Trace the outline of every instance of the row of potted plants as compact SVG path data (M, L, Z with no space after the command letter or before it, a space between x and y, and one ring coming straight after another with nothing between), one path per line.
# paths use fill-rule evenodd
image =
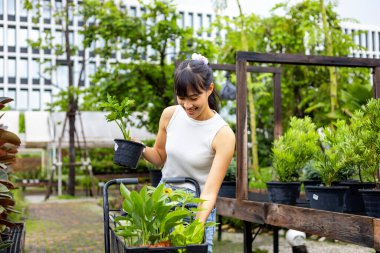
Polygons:
M359 213L363 212L363 201L374 199L374 194L380 196L379 185L380 143L380 99L372 99L360 110L356 111L349 121L339 120L328 126L318 129L308 117L302 119L292 118L289 129L275 142L272 150L273 166L278 182L267 182L269 197L272 202L287 204L296 204L301 185L301 178L306 174L313 174L318 176L323 186L304 186L311 207L332 211ZM369 204L365 203L364 207L371 207L366 212L369 216L380 217L380 204ZM295 191L279 190L283 183L289 184ZM376 198L375 203L380 203ZM363 190L368 187L371 190ZM354 206L351 204L359 204Z

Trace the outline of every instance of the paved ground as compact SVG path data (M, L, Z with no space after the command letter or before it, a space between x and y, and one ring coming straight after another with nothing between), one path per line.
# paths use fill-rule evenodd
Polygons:
M43 197L34 197L28 196L28 217L26 229L26 242L25 253L61 253L84 252L99 253L104 252L103 233L103 212L98 200L94 199L60 200L56 200L52 199L46 202L43 201ZM307 240L308 253L369 253L374 251L370 249L357 246L340 243L326 242L319 242L315 240ZM215 239L214 253L232 253L243 252L243 237L241 233L228 233L224 232L222 236L223 241L219 242ZM272 252L272 239L270 235L266 234L260 234L254 243L253 248L264 250L255 252ZM291 248L282 237L280 240L280 253L292 253Z

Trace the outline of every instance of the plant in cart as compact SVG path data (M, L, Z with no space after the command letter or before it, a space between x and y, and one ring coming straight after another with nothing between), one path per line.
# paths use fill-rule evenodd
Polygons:
M216 224L208 223L204 224L195 218L195 213L200 210L195 205L203 202L203 200L196 198L192 194L180 189L173 190L170 188L165 188L165 184L159 184L157 188L149 186L144 186L139 192L135 191L129 191L125 185L121 184L119 188L124 199L122 205L123 210L127 215L115 217L116 224L115 231L119 236L124 237L127 247L145 247L149 248L160 247L170 247L185 246L191 244L201 244L204 239L204 234L205 226L212 226Z
M131 124L130 119L131 114L133 106L135 102L127 97L120 102L113 96L107 95L107 100L101 103L99 106L109 112L106 116L107 121L110 122L114 121L118 126L122 133L124 139L115 139L115 148L114 163L131 169L135 169L137 165L139 159L146 145L131 140L129 125Z

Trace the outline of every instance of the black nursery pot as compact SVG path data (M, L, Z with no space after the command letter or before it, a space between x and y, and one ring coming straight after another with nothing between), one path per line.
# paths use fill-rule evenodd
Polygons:
M342 212L345 208L345 197L347 192L349 188L348 186L333 186L329 187L321 186L306 186L309 202L310 200L310 207L316 209L329 211L336 212Z
M359 191L361 194L363 198L365 213L369 216L377 218L380 218L380 190L368 189L360 189Z
M269 201L273 203L295 205L300 194L301 182L267 182L266 185L267 185Z
M149 171L151 183L153 187L157 187L160 182L162 178L162 174L161 170L156 169L153 169L149 170Z
M131 169L135 169L142 153L145 147L146 146L142 144L137 142L121 139L115 139L115 150L113 162L118 165Z
M236 181L223 181L220 189L218 193L218 196L221 197L232 198L236 198Z
M339 182L332 184L335 185L342 186L346 186L350 187L346 194L345 199L345 207L343 211L347 213L358 214L362 214L366 211L364 211L364 206L363 197L361 193L360 195L359 189L371 189L375 188L375 183L367 182L362 183L358 181L341 181L343 182Z

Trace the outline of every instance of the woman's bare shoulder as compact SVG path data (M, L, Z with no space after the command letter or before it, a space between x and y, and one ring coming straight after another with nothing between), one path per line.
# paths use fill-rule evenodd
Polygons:
M173 106L166 107L163 111L161 117L161 121L166 124L165 125L169 122L175 111L177 107L177 105L173 105Z

